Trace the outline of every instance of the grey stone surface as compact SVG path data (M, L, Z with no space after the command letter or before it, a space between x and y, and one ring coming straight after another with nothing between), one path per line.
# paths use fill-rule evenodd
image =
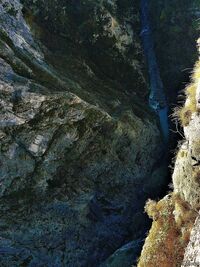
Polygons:
M126 84L126 77L114 80L111 74L107 76L102 73L96 61L91 60L86 51L90 49L90 45L79 48L79 41L75 46L65 37L61 37L57 30L60 26L58 21L53 38L28 15L24 17L24 11L19 1L0 1L0 166L0 267L30 266L64 266L71 267L88 266L97 266L116 250L130 240L139 238L146 229L146 218L143 212L144 202L154 188L161 190L164 178L158 188L153 186L154 178L161 169L163 148L159 130L154 116L146 106L145 96L148 92L144 80L142 59L139 66L128 61L129 44L132 40L131 33L123 36L122 31L124 17L114 29L103 24L103 33L110 38L115 40L116 51L124 57L124 61L118 65L116 56L110 64L119 72L128 64L132 73L132 93L127 91L131 84ZM47 6L57 1L32 1L32 5L37 4L34 15L37 19L37 10L47 12L43 5ZM140 53L140 44L136 35L134 52L131 58ZM111 20L109 12L104 6L102 16ZM102 52L107 50L104 43L97 43ZM27 8L31 1L23 1ZM86 7L91 5L92 1L86 1ZM104 23L94 20L97 25ZM152 190L148 194L148 184ZM76 37L71 33L72 41Z
M182 265L182 267L196 267L200 266L200 218L199 216L196 220L194 227L191 233L190 241L186 249L183 262Z

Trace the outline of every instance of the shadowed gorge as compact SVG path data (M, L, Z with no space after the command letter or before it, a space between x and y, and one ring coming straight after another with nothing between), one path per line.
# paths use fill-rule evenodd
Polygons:
M147 233L152 223L144 211L146 200L162 198L168 189L169 177L169 162L166 158L167 145L165 141L169 139L169 147L173 138L168 132L166 110L172 107L185 79L184 75L177 75L187 68L191 69L197 55L195 48L195 41L197 34L196 20L198 16L199 3L194 1L189 4L185 2L179 6L176 1L152 1L147 9L147 1L89 0L68 1L62 0L0 0L0 209L0 267L13 267L131 267L136 265ZM178 203L186 209L193 221L195 216L177 196L153 205L156 211L147 213L155 220L161 209L168 209L161 216L169 216L165 223L171 222L175 223L172 217L174 205ZM188 37L180 38L179 32L189 32ZM184 228L191 227L187 220L183 220ZM180 116L184 118L186 109L181 109ZM177 20L171 8L180 15ZM189 114L194 111L189 105ZM181 43L181 47L176 46L177 41ZM177 188L182 183L177 182ZM194 102L194 93L191 98Z
M141 35L143 43L144 53L145 54L148 66L148 70L150 78L150 89L149 104L152 109L156 112L159 118L161 130L162 130L163 137L166 143L168 143L169 136L168 113L168 106L165 94L163 83L161 79L160 72L158 65L154 48L154 43L152 34L151 29L149 14L149 5L148 0L141 0L140 6L141 10L140 12L141 14L140 19L141 17Z

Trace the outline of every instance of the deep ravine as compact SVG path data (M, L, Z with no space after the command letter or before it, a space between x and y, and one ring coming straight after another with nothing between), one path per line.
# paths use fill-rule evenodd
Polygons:
M0 6L0 165L0 266L7 267L20 266L29 267L52 266L65 267L129 267L136 263L141 250L143 239L152 222L144 212L144 206L148 198L158 199L166 189L167 163L165 159L167 144L161 136L161 128L166 142L168 138L167 103L164 93L169 97L169 91L166 82L169 65L163 65L159 51L162 44L155 34L155 24L152 20L152 34L149 21L147 1L141 1L144 5L140 16L139 1L95 0L66 1L50 0L41 1L31 0L1 0ZM163 32L170 34L174 32L162 17L155 12L155 17L161 18L165 26ZM178 70L182 69L182 60L172 63ZM177 51L170 48L168 52L174 59ZM166 9L174 7L174 0L166 5ZM158 127L158 119L154 113L160 118L161 127ZM151 94L148 102L149 84L151 88ZM165 18L171 20L171 11ZM145 70L149 69L149 82ZM141 38L145 46L142 50ZM143 50L146 54L147 68ZM180 12L182 19L186 15ZM175 38L169 38L170 43ZM184 66L187 67L188 58Z
M160 74L160 72L154 48L154 43L151 29L151 25L149 15L149 0L141 0L140 6L141 12L141 36L145 55L148 67L149 76L150 84L150 89L149 104L152 109L156 112L159 118L160 125L165 142L168 142L169 136L168 112L168 106L164 90L164 86Z

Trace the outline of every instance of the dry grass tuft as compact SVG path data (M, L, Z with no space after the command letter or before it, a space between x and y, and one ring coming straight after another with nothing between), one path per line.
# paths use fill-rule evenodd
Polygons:
M196 93L198 84L200 77L200 61L198 61L195 66L194 70L191 77L191 83L187 86L185 91L186 97L186 101L183 107L178 108L176 109L174 114L179 120L182 126L184 127L188 125L191 119L191 117L193 113L199 111L197 110L196 99Z
M200 80L200 61L196 61L198 62L195 64L194 70L192 74L192 81L194 82L198 80L199 78Z
M182 127L188 126L192 116L192 109L191 111L190 107L187 107L186 106L182 107L180 110L179 108L178 114L179 120L181 124Z
M181 266L182 261L184 256L184 251L186 246L189 241L191 229L194 223L195 219L197 215L196 211L192 210L189 204L182 200L179 195L172 193L157 203L154 201L148 201L146 205L145 209L151 218L153 218L153 222L152 227L147 238L144 246L142 252L141 256L139 260L138 267L172 267Z
M197 86L195 82L191 84L186 88L186 95L187 99L183 107L176 108L174 112L174 117L177 117L182 126L184 127L188 125L191 119L193 113L197 111L196 104L196 90Z
M150 199L146 202L145 209L145 211L148 215L150 218L154 219L158 216L159 212L157 208L157 202Z

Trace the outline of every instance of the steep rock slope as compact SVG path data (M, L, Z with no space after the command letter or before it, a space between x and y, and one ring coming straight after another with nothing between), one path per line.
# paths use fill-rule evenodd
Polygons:
M140 238L146 228L146 220L142 210L146 198L154 194L154 186L161 188L164 179L159 179L163 172L162 160L163 148L159 130L154 116L146 106L148 91L145 83L140 44L137 37L123 19L115 18L105 6L88 1L79 2L86 7L84 19L87 25L88 6L99 12L93 22L100 27L103 36L99 42L92 29L89 33L94 40L82 45L82 35L78 36L70 34L70 39L62 35L72 28L70 23L74 19L64 16L63 28L53 20L61 19L60 10L55 8L56 1L32 1L36 13L33 18L27 11L28 6L32 7L30 1L24 1L25 10L18 0L5 0L0 2L0 132L0 265L4 267L25 266L66 266L70 267L87 266L97 266L113 252L128 241ZM53 35L41 27L39 18L44 18L54 30ZM132 75L131 84L126 82L127 77L117 76L124 69ZM101 40L112 41L110 48L117 56L112 56ZM100 54L96 52L101 50L106 59L103 66L98 65ZM56 11L42 17L38 12L53 11L54 6ZM114 5L113 10L118 6L117 2L106 1L109 7ZM105 65L112 66L110 70L104 69ZM84 25L80 24L81 29L84 33ZM96 60L91 54L97 55ZM98 19L107 17L103 21ZM111 58L112 62L107 61Z
M153 218L153 224L145 243L138 266L142 267L161 266L171 267L180 266L199 266L200 245L199 228L200 189L200 165L199 161L200 153L200 138L199 131L200 127L199 120L199 95L200 63L197 61L192 78L192 83L186 87L186 101L183 107L176 112L183 126L185 139L180 144L176 159L173 175L173 181L174 191L163 199L157 203L153 201L146 202L146 210L149 216Z
M174 103L177 95L177 91L184 89L185 83L189 83L188 77L193 67L194 62L198 59L196 51L196 40L199 35L199 23L198 23L200 15L199 11L200 9L200 5L199 1L190 1L184 0L180 2L175 0L170 1L162 0L153 0L151 3L151 16L153 28L154 39L155 47L162 78L169 100Z
M128 0L123 2L115 0L110 1L106 0L101 0L93 1L89 0L85 1L81 0L77 1L43 1L23 0L24 9L30 19L34 19L37 23L51 32L55 36L63 37L66 43L73 42L73 46L77 47L83 51L92 61L103 75L116 81L123 83L123 87L130 93L134 85L136 94L143 96L147 94L143 70L143 56L140 45L139 34L140 29L139 20L139 12L138 1L132 1ZM51 46L52 39L48 40L44 40L48 46Z

